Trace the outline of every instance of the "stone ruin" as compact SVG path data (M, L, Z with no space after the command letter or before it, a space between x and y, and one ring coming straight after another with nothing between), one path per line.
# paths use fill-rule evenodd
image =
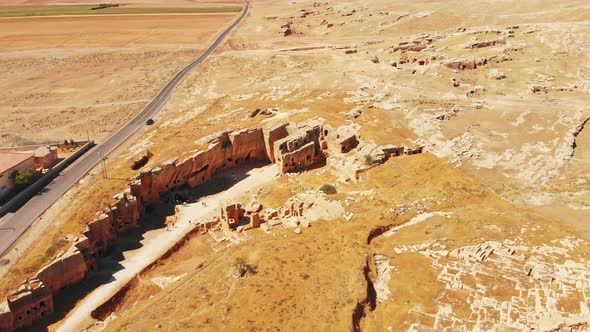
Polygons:
M39 270L34 278L25 280L19 289L8 295L7 302L0 306L0 331L12 331L16 328L29 326L44 315L52 312L54 296L65 287L81 282L89 271L97 270L97 258L104 254L113 240L133 227L137 226L145 204L158 201L161 195L185 185L196 187L208 181L216 174L241 163L256 162L277 163L282 173L303 170L325 159L324 151L327 147L324 138L323 120L316 118L298 125L285 123L265 128L252 128L224 132L216 136L205 138L210 147L204 151L197 151L183 160L171 160L158 167L143 171L130 183L128 190L114 196L114 203L98 214L97 219L88 223L85 231L77 238L69 249L56 255L50 263ZM225 216L229 227L234 226L228 222L242 218L243 209L238 205L232 207ZM203 232L218 225L218 222L209 222L198 225ZM249 215L253 227L260 227L261 220L259 216Z
M273 161L278 165L280 170L284 173L292 172L305 169L324 160L325 156L323 152L327 147L325 140L325 135L328 132L324 130L323 121L317 118L308 121L298 126L291 128L287 126L278 128L283 128L283 138L274 141L272 152L273 152Z
M494 46L501 44L506 44L506 40L502 38L500 39L474 42L467 45L465 48L469 49L473 49L489 47Z
M196 226L198 231L202 234L212 231L223 231L223 236L219 237L209 233L217 242L221 242L232 239L231 232L243 232L253 229L260 228L266 232L270 232L273 228L281 226L290 226L294 227L301 226L310 227L310 220L301 220L305 210L314 207L315 201L303 200L297 197L292 197L286 202L284 207L276 209L270 208L264 208L262 204L254 200L245 206L237 202L224 202L220 203L219 214L210 219L198 222Z
M53 302L51 290L38 278L25 279L20 288L8 296L7 300L0 305L0 331L10 331L31 325L33 321L41 319L49 314L53 313Z
M586 261L577 262L570 256L580 243L576 239L570 238L555 240L549 244L537 245L530 247L523 244L522 239L518 238L514 240L507 239L502 242L490 241L449 250L442 246L424 244L415 248L414 252L418 252L431 260L431 266L440 272L436 279L445 285L445 290L438 296L437 311L434 315L434 325L431 329L443 331L470 330L561 331L587 331L590 324L590 315L589 302L586 296L590 274L590 266ZM467 310L468 315L455 316L455 310ZM452 301L460 293L465 302ZM430 327L419 325L418 329ZM464 304L466 309L459 309Z
M292 196L286 203L284 207L277 209L265 208L259 203L253 200L246 208L240 203L221 203L219 215L206 222L209 228L220 229L226 231L236 231L240 232L256 228L263 228L263 230L268 232L272 228L288 222L293 217L297 218L303 216L305 209L311 208L315 202L307 202ZM298 221L292 226L300 226Z
M326 161L326 150L344 154L356 148L360 141L354 128L344 126L334 130L324 124L322 119L314 118L299 124L281 123L262 128L252 128L223 132L217 135L204 138L202 142L209 144L206 150L196 152L182 160L170 160L157 167L140 172L125 191L112 197L115 202L99 213L96 219L88 223L85 231L77 238L69 249L56 255L50 263L39 270L34 277L24 281L19 289L8 295L7 301L0 305L0 331L12 331L16 328L30 326L37 320L53 311L53 297L66 287L80 283L89 272L98 269L97 259L106 253L113 240L138 224L145 205L160 200L161 195L184 186L197 187L210 180L218 173L240 164L252 162L275 163L282 173L305 170L312 166ZM261 204L253 203L246 208L237 203L221 206L219 217L196 225L198 231L204 233L211 229L239 230L262 227L269 229L291 216L301 216L305 207L304 202L293 202L286 208L277 210L269 209L262 210ZM382 162L395 155L421 153L422 147L412 149L384 145L375 161Z
M399 59L391 64L398 69L403 64L424 66L430 64L439 63L453 70L473 70L491 63L500 63L513 60L506 52L518 50L521 48L512 46L507 43L507 39L516 36L513 27L507 27L505 31L501 30L494 30L486 29L477 31L469 32L470 34L477 35L481 34L499 36L495 39L481 41L474 36L471 41L464 45L464 48L472 50L496 46L505 45L501 54L468 59L470 58L449 59L444 55L439 53L442 50L434 48L434 43L451 35L447 33L436 35L427 34L408 40L400 42L396 46L392 46L390 52L391 54L399 52ZM455 34L466 34L466 28L459 28Z
M355 148L359 145L359 141L357 137L357 130L350 126L342 126L334 130L329 129L326 126L325 132L327 140L328 145L328 149L332 151L338 151L341 153L346 153Z
M386 145L374 150L371 154L371 164L376 165L383 164L392 157L400 156L405 153L405 147L403 146L390 145Z

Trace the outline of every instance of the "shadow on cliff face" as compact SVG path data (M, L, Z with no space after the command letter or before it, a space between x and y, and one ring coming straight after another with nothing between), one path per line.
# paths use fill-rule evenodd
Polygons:
M257 162L249 162L246 164L241 164L232 168L227 169L217 174L209 181L198 187L190 190L194 192L197 192L199 197L207 196L219 193L230 189L237 183L249 177L248 172L256 168L267 166L269 163Z
M89 271L84 279L79 284L65 288L58 293L54 298L54 313L27 329L23 329L23 331L48 331L47 326L55 323L63 319L75 306L77 301L83 298L99 286L113 281L113 275L124 267L119 263L124 260L123 252L133 250L143 247L140 241L144 240L144 234L149 231L157 229L161 229L165 227L164 222L167 216L174 214L174 206L168 203L160 202L146 206L138 224L139 226L119 235L110 245L104 256L97 259L97 264L98 268L94 271Z
M174 215L176 205L185 202L194 202L205 196L213 195L230 189L238 182L249 177L248 172L255 168L268 165L265 163L249 163L227 169L214 176L211 180L200 186L193 188L187 186L162 194L160 202L152 203L145 205L137 227L132 229L121 235L111 243L105 255L97 260L98 266L97 270L88 272L83 281L76 285L68 287L60 291L54 298L54 313L30 327L21 331L49 331L48 326L62 320L75 306L78 301L86 296L99 286L114 281L113 275L124 267L119 263L124 260L123 252L139 249L143 246L141 242L144 238L144 234L153 230L166 228L165 221L168 216Z

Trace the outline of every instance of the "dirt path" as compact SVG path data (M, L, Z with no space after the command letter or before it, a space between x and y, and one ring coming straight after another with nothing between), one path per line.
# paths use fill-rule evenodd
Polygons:
M76 331L86 327L92 321L91 312L107 301L133 278L149 265L160 257L171 247L185 235L194 228L195 224L189 224L188 220L204 220L217 214L220 203L237 199L241 196L256 189L262 185L273 180L278 174L275 164L255 169L248 172L246 177L227 190L220 193L204 197L198 202L181 208L179 220L171 231L167 232L165 228L147 232L141 248L124 253L125 260L120 263L124 268L113 275L113 279L108 283L100 286L83 299L79 303L62 322L56 331ZM201 203L205 201L205 206Z

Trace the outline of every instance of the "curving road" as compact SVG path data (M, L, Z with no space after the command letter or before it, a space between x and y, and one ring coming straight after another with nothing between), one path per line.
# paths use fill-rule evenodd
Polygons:
M154 99L132 120L101 144L92 149L50 183L45 189L43 194L35 196L15 213L7 215L0 220L0 258L4 255L17 239L30 227L32 223L58 199L66 193L69 188L101 161L101 155L106 156L114 150L136 132L145 125L146 120L154 116L162 107L175 88L180 82L192 69L200 64L213 53L216 49L244 18L249 11L250 5L246 0L244 9L239 17L221 33L209 48L194 61L177 73L164 87Z

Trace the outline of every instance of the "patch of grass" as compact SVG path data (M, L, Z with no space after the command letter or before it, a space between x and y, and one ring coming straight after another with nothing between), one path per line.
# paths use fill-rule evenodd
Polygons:
M191 13L233 13L240 12L243 8L238 6L216 7L186 8L142 8L112 7L99 10L92 10L96 6L75 5L71 6L51 6L29 7L14 7L0 8L0 17L19 17L42 16L73 15L88 15L121 14L173 14L178 13L182 14Z
M246 261L243 257L239 257L235 259L233 273L232 271L232 276L235 278L239 278L243 277L246 273L256 274L256 267L249 264Z
M325 184L321 186L319 190L328 195L332 195L337 193L335 186L329 184Z

